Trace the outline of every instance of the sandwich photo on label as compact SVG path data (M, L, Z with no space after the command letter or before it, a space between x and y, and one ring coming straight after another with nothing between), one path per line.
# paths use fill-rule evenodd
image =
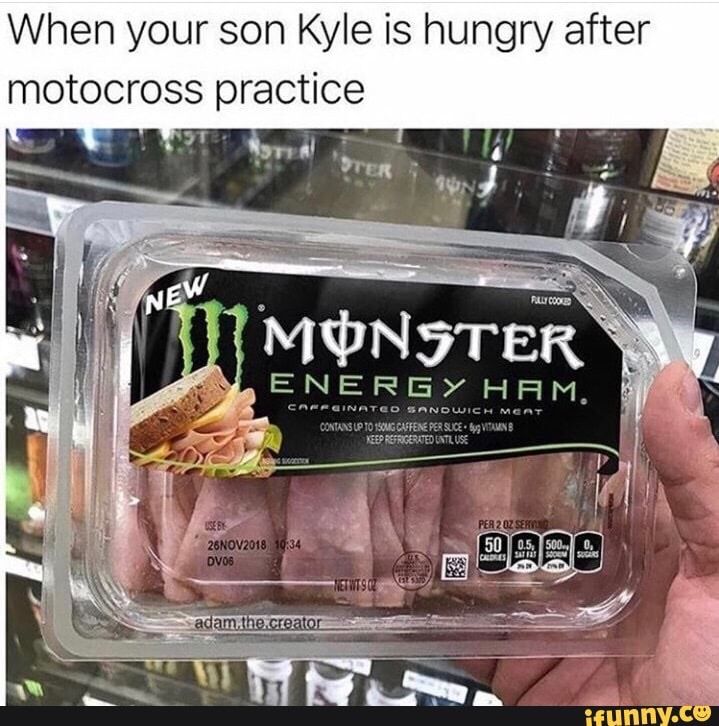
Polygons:
M264 417L255 418L255 391L251 388L242 389L229 383L218 365L207 365L174 382L131 406L130 453L133 463L175 473L197 472L210 477L268 476L272 473L274 461L270 451L278 453L281 442L281 432Z

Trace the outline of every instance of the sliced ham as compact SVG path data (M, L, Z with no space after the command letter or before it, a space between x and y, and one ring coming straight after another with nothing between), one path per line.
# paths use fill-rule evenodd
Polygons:
M571 476L580 465L582 454L558 453L522 457L513 460L513 480L511 506L513 518L528 522L524 528L541 533L558 529L573 533L581 529L580 509L577 505L582 495L577 489L582 484ZM542 570L525 574L506 573L505 582L524 586L513 594L535 601L551 593L558 583L574 577L574 573L551 573Z
M243 479L205 479L184 537L175 563L175 576L188 583L208 600L226 603L244 604L270 599L275 591L273 584L278 578L279 560L275 544L275 532L269 511L266 482ZM210 542L220 542L221 546L217 549ZM209 564L208 557L214 557L213 564Z
M195 484L191 476L174 475L150 469L148 473L147 491L150 511L156 535L156 545L155 558L163 579L163 593L168 600L175 602L192 602L198 598L195 591L175 575L176 559L189 524L197 495Z
M282 477L271 477L266 480L267 496L269 511L277 539L286 540L287 536L287 524L286 520L287 502L287 496L289 487L290 479Z
M445 582L441 584L442 591L469 600L497 600L502 594L503 575L483 575L476 571L477 541L481 522L494 521L494 528L501 529L501 520L512 516L511 508L513 469L512 460L500 460L449 466L446 470L443 501L440 540L442 554L465 554L469 556L470 567L468 580L454 583Z
M168 601L186 603L198 600L241 604L283 599L310 604L327 603L386 608L420 608L420 598L439 596L482 605L518 607L564 591L580 598L582 591L567 573L478 573L476 565L478 535L483 531L564 530L601 529L610 498L620 517L627 470L624 464L615 476L602 478L594 473L597 456L585 454L556 454L446 466L370 473L350 473L255 480L243 478L211 479L130 466L120 479L111 544L116 581L130 593L161 590ZM435 571L432 581L417 591L402 589L394 579L394 564L407 552L419 552L429 558ZM451 583L438 577L442 554L467 554L470 566L468 579ZM259 428L244 431L245 438L260 435L267 421L251 419ZM216 423L217 431L195 431L201 436L220 436L223 422ZM606 552L619 561L609 541ZM247 415L247 404L234 417ZM183 450L189 457L195 444Z
M353 473L336 475L293 477L290 482L287 503L287 539L301 540L301 548L285 552L282 563L282 579L284 590L288 597L306 602L329 601L366 606L372 605L374 595L366 586L373 576L373 560L368 499L368 475ZM335 580L342 580L343 588L335 587Z
M427 556L436 572L439 566L439 535L442 507L444 467L433 467L432 468L412 469L404 471L404 548L406 552L419 552ZM428 595L432 590L431 580L426 587L416 591L407 591L406 604L411 605L416 596Z
M404 475L402 471L370 473L368 486L371 527L371 539L373 559L373 575L377 582L374 597L374 605L381 607L399 607L405 604L405 590L399 587L393 576L393 568L396 561L405 551L402 539L404 527L404 503L403 499ZM394 519L391 502L393 498L395 508ZM401 532L397 526L398 517L401 524Z
M114 579L118 585L131 595L161 589L162 583L158 569L153 565L151 554L155 547L153 529L147 526L143 510L148 500L147 479L147 472L129 464L121 468L116 481L114 509L110 538L110 555Z
M541 533L553 529L565 530L571 533L580 528L580 512L576 504L581 494L575 489L582 484L572 477L579 465L581 455L560 453L524 457L448 468L442 522L442 553L468 553L470 560L470 574L467 582L443 583L443 591L471 600L488 601L535 599L549 586L568 577L568 575L543 572L521 573L506 571L495 574L483 574L476 571L477 537L482 530L495 529L509 533L525 529ZM512 525L503 526L508 519Z
M375 595L375 605L387 607L411 606L417 596L429 595L432 589L432 580L418 590L404 589L398 585L394 578L393 567L398 558L405 553L421 553L430 560L433 570L437 568L439 556L439 533L442 505L442 483L445 469L439 467L374 473L369 477L369 494L372 546L374 562L374 576L377 580L377 591Z
M389 503L390 516L397 535L402 542L404 542L405 536L405 475L403 471L388 472L390 475L387 480L387 492Z
M194 427L169 442L170 448L166 456L167 464L152 464L153 468L170 470L179 473L186 473L202 466L230 466L240 463L261 449L269 423L267 417L255 419L253 405L255 401L255 393L253 389L246 389L237 393L231 404L220 420L212 423Z
M215 423L191 429L187 433L171 441L171 451L167 459L193 464L226 465L238 463L246 453L245 438L251 425L252 411L251 406L254 401L254 390L248 389L237 394L224 416Z
M546 521L548 526L544 528L531 527L540 531L544 529L573 529L578 523L577 493L569 490L571 474L577 469L581 454L558 453L522 457L513 460L513 477L511 506L513 518L533 521Z

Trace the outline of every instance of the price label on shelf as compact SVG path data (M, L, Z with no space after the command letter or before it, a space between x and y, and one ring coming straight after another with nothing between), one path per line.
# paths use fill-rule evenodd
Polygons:
M95 697L85 693L82 697L82 702L83 706L115 706L116 704Z
M40 338L12 331L6 331L5 335L5 339L7 355L7 360L10 365L25 368L30 370L39 371L40 367L39 344Z
M439 698L456 703L464 704L468 693L468 688L461 684L452 682L418 673L414 671L408 670L404 673L402 684L404 688Z
M24 410L24 414L25 418L24 423L26 430L31 431L46 433L48 432L48 411L25 405Z
M472 703L473 706L501 706L503 705L502 701L489 691L477 691L474 696Z
M369 676L371 669L371 659L322 659L320 662L333 666L338 669L351 672L365 676Z
M40 564L16 555L5 553L5 561L6 573L32 580L38 582L42 582L42 567Z
M47 195L46 202L50 229L52 234L55 235L64 218L70 213L84 204L79 201L67 198Z

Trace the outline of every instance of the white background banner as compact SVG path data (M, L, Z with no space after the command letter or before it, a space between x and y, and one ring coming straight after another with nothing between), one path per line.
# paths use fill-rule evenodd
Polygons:
M9 125L20 126L230 126L397 127L638 126L716 126L719 119L719 98L716 92L716 56L719 3L668 2L338 3L240 3L4 3L0 20L0 105Z

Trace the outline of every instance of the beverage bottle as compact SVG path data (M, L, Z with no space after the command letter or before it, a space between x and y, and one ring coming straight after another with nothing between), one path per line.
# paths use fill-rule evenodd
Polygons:
M538 174L523 174L518 171L508 176L500 197L498 215L506 231L586 239L615 239L621 228L626 208L626 194L605 185L631 185L637 181L642 143L640 131L630 129L546 129L542 130L517 130L506 157L508 164L533 170Z
M287 706L289 702L289 685L292 672L292 662L288 660L271 660L249 659L247 663L247 670L249 693L249 698L252 703L268 706Z
M219 699L214 694L231 694L236 687L234 683L232 668L230 663L226 661L197 661L192 662L196 682L201 687L200 698L202 705L214 706Z
M470 158L483 161L501 162L506 156L513 143L516 131L510 129L413 129L406 132L406 143L428 151Z
M9 128L6 133L7 142L9 149L23 155L35 155L48 154L55 150L62 134L61 130L49 129L25 129Z
M365 697L365 705L370 706L417 706L417 694L413 691L404 688L400 686L391 686L383 683L375 679L369 679Z
M405 143L414 149L429 153L415 153L417 164L414 222L433 226L462 227L477 229L496 230L497 226L493 218L495 199L498 188L497 163L505 160L514 142L515 132L510 129L458 129L440 130L408 130L405 135Z
M354 688L354 674L323 662L309 662L305 677L306 683L306 706L348 706L350 697Z
M243 159L223 170L213 181L213 197L225 203L248 208L298 214L313 214L314 167L316 160L316 135L310 130L253 130L237 135L233 142L239 141L244 152Z
M321 197L326 201L319 213L341 218L363 219L372 221L409 222L408 210L411 209L415 191L416 165L403 144L404 134L403 129L365 129L361 130L345 130L340 136L328 136L322 139L322 159L325 182Z
M142 148L142 132L138 129L101 129L88 127L76 129L76 134L89 162L94 165L114 169L121 169L131 166L140 156Z

